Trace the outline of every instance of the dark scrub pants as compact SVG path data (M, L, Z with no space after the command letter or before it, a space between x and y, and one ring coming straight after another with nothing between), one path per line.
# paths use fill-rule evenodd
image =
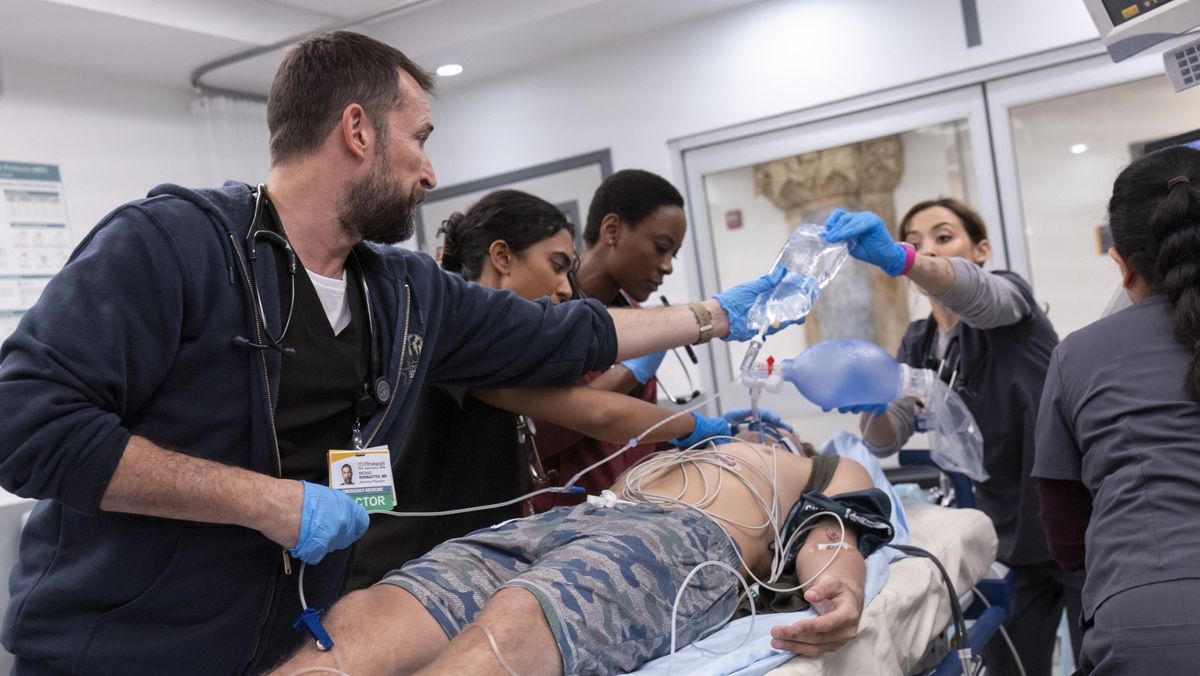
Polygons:
M1179 675L1200 673L1200 579L1185 579L1146 585L1126 590L1107 599L1095 612L1092 625L1085 633L1079 663L1080 673L1101 676L1144 674L1155 676Z

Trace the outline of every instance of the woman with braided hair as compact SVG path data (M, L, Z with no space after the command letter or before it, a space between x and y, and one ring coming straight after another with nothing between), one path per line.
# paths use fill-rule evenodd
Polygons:
M1034 476L1038 478L1042 517L1053 556L1066 569L1086 568L1082 623L1085 631L1079 666L1082 674L1193 674L1200 659L1200 539L1195 520L1200 510L1200 150L1174 146L1143 157L1124 169L1116 180L1108 209L1114 244L1109 253L1121 270L1124 287L1134 305L1072 333L1054 350L1038 414Z

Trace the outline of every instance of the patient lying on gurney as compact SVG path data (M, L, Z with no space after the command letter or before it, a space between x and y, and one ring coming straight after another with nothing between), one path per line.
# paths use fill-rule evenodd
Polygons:
M673 642L680 648L727 621L738 603L742 584L730 571L768 583L788 571L807 584L803 594L821 616L772 629L772 646L804 655L818 655L837 649L854 637L862 610L865 554L884 543L891 535L886 512L890 505L858 463L833 457L803 457L769 446L741 441L694 451L656 454L626 472L612 488L618 503L579 505L497 525L445 543L370 588L350 594L334 606L323 623L335 644L332 654L320 652L311 642L277 671L286 675L308 666L336 666L348 674L408 673L427 666L430 673L482 674L620 673L671 652ZM827 508L845 515L844 505L823 496L853 502L859 523L847 521L844 529L829 515L807 518ZM811 491L820 495L798 504Z

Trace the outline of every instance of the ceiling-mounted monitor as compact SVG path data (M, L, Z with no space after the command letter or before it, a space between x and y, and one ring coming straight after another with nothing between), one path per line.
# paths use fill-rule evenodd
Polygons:
M1188 31L1200 24L1200 0L1083 0L1113 61L1121 61L1165 40Z

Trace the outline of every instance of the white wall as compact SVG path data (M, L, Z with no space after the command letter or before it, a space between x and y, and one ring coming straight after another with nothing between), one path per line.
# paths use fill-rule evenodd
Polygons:
M428 146L442 185L450 185L599 149L612 148L614 168L638 167L665 175L682 188L683 177L673 174L668 141L684 136L764 118L1096 38L1097 32L1080 0L978 0L983 45L967 49L960 0L767 0L756 4L636 38L478 86L448 93L433 104L437 128ZM686 247L674 274L664 283L663 292L673 298L695 297L699 288L695 262Z
M200 175L190 111L191 93L185 89L171 90L84 71L9 60L0 60L0 159L60 165L73 239L77 242L107 213L123 202L143 197L150 188L166 181L196 186Z
M73 242L82 238L104 215L123 202L142 197L152 186L165 181L196 185L199 173L189 108L190 92L124 81L105 76L42 65L0 60L0 159L60 165ZM7 571L15 560L20 520L31 503L0 490L0 571ZM0 669L7 671L11 666L9 657L0 651ZM7 586L0 588L0 606L7 602Z

